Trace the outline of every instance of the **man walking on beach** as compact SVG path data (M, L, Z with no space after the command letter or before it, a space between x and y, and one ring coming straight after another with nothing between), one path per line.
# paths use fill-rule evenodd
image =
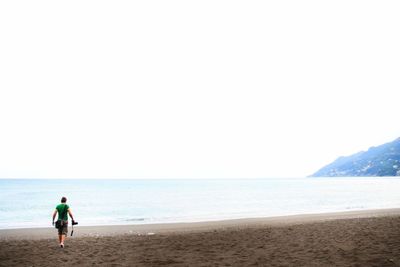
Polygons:
M54 227L55 222L54 222L56 214L58 213L58 217L57 224L58 232L60 247L64 249L64 242L66 238L68 231L68 213L72 220L72 223L74 223L74 220L72 212L68 205L66 204L67 200L67 198L62 196L61 200L61 204L57 205L52 217L52 223Z

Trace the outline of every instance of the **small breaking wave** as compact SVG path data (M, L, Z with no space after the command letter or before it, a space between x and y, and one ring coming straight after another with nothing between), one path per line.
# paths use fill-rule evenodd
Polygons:
M130 219L126 219L123 221L130 222L139 222L146 221L146 218L128 218Z

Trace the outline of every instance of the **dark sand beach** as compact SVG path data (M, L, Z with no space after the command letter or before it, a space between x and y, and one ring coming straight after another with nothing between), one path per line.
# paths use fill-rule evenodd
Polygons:
M58 248L55 230L51 228L0 230L0 266L400 266L400 209L392 209L308 215L302 215L268 218L246 219L212 222L125 226L76 227L72 238L68 237L65 249Z

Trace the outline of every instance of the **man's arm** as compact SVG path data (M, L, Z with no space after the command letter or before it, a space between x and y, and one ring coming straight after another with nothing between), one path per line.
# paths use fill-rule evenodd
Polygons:
M52 221L52 225L54 225L54 221L57 213L58 212L57 209L53 212Z
M74 218L71 210L69 207L68 212L72 220L73 222L74 220Z

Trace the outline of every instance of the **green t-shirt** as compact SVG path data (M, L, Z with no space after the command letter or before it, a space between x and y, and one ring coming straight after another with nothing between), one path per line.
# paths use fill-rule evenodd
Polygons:
M64 203L57 205L56 209L58 212L58 220L60 220L67 221L68 219L68 212L69 206L66 204L62 204Z

